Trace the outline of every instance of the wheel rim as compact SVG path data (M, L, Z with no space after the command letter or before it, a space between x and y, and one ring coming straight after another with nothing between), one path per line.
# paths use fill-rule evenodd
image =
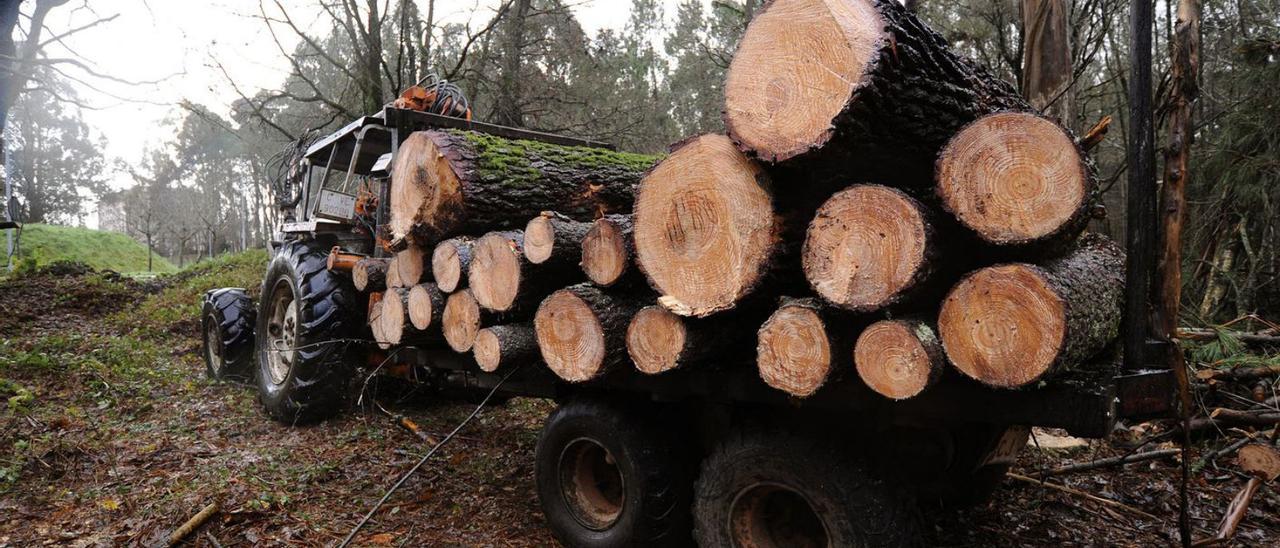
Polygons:
M291 369L296 357L296 346L298 324L293 289L287 280L282 279L275 286L272 292L270 314L268 325L267 371L270 382L275 385L283 384Z
M728 525L734 546L745 548L768 548L779 547L818 548L830 546L829 536L824 523L807 498L796 490L779 484L767 483L758 483L740 491L731 505Z
M225 362L222 350L221 337L218 324L215 317L211 315L206 320L205 340L206 358L209 365L210 369L216 376L220 376L225 366Z
M586 438L580 438L568 444L561 454L558 467L558 476L562 496L571 514L583 527L595 531L602 531L617 523L625 505L625 483L624 478L611 453L599 442Z

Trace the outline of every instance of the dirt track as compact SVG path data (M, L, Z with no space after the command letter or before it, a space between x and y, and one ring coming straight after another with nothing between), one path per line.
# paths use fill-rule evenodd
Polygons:
M101 275L53 276L0 283L0 394L10 401L0 418L0 545L153 545L210 501L220 501L224 510L193 539L196 546L212 545L211 536L224 545L322 545L336 542L426 448L377 412L355 408L317 427L289 428L270 422L259 410L252 387L208 383L204 378L191 302L206 286L251 285L257 266L248 261L220 266L149 288ZM516 400L487 411L395 496L358 539L361 545L554 545L537 504L532 475L532 455L540 422L552 405L538 400ZM959 513L935 513L935 545L1170 544L1176 537L1176 461L1170 460L1071 476L1059 481L1160 517L1155 521L1037 486L1007 480L991 505ZM1202 535L1214 528L1227 503L1243 482L1234 471L1233 459L1222 458L1196 476L1194 517ZM474 407L467 403L430 402L428 397L385 391L370 394L437 434L448 431ZM1265 489L1255 502L1239 534L1240 545L1275 545L1280 536L1280 495ZM1040 467L1116 454L1112 446L1095 442L1090 448L1070 454L1024 452L1019 472L1032 476ZM1204 449L1221 445L1209 439Z

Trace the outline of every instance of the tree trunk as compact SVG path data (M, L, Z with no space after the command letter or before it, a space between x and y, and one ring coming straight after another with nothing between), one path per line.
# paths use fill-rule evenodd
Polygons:
M495 326L481 329L477 334L473 349L475 359L481 370L492 373L505 366L511 366L539 360L538 345L534 328L528 323Z
M427 331L430 327L440 325L445 305L445 296L434 283L423 283L415 286L409 290L407 304L409 319L414 328L423 332Z
M391 248L400 250L410 242L429 247L448 234L515 228L516 224L548 210L556 210L574 219L588 220L607 213L625 213L631 210L635 185L654 161L653 157L594 148L555 145L463 131L428 131L412 133L401 145L392 171L389 231Z
M946 210L985 241L1002 246L1058 246L1073 239L1086 227L1095 197L1096 179L1092 162L1077 145L1072 135L1058 124L1032 113L1000 113L984 117L965 127L948 142L937 162L937 192Z
M938 322L939 333L949 360L963 373L988 385L1009 388L1028 386L1056 372L1077 367L1112 343L1118 335L1124 284L1124 257L1119 247L1100 235L1090 234L1070 253L1040 265L1013 263L984 268L969 275L953 288L943 303Z
M799 398L811 396L851 359L852 350L848 342L853 331L847 321L839 320L832 316L817 299L808 298L800 299L783 297L778 308L765 322L757 333L757 365L761 378L770 386Z
M1023 31L1023 74L1022 78L1023 94L1032 106L1070 129L1075 129L1074 97L1070 90L1073 80L1072 52L1069 2L1062 0L1022 0Z
M593 225L587 222L575 221L555 212L543 212L529 221L525 229L524 251L527 259L534 264L540 264L550 261L576 265L582 261L582 242Z
M490 232L475 242L473 258L468 271L468 282L473 295L482 308L496 312L508 312L531 309L550 293L568 282L577 281L582 275L575 265L556 262L547 262L537 266L529 262L523 252L524 234L520 231Z
M602 287L609 287L615 285L627 275L638 271L631 266L635 252L632 217L628 215L609 215L595 221L581 244L581 267L589 280Z
M924 206L900 191L879 185L856 185L834 195L819 209L815 218L809 226L802 253L804 273L814 291L830 304L847 310L865 312L877 310L895 303L919 288L933 274L938 252L935 233Z
M775 215L769 180L761 167L748 159L725 136L703 135L682 143L643 179L637 198L634 219L634 241L637 263L659 295L659 303L678 315L702 317L735 307L740 300L754 290L768 269L780 246L781 227Z
M433 277L439 289L444 292L449 293L457 290L463 277L467 271L471 262L474 238L463 236L449 239L442 242L435 247L432 257L432 267Z
M914 397L942 378L946 363L943 348L934 331L929 325L918 319L881 320L866 328L857 339L854 350L854 359L857 372L866 385L881 395L894 400L900 400Z
M386 274L389 261L385 259L367 258L359 260L352 272L353 286L360 292L381 291L386 288Z
M628 322L641 306L640 299L606 293L588 284L578 284L555 292L544 301L537 311L534 322L537 339L541 354L548 367L562 379L574 383L589 381L598 378L614 368L627 366L628 357L625 338Z
M1029 110L1029 106L1012 86L949 49L944 39L893 0L775 0L762 8L747 29L729 69L725 86L725 125L736 143L762 160L803 167L813 175L805 182L822 186L832 179L848 183L849 172L878 181L926 181L938 152L955 131L983 115L1002 110Z

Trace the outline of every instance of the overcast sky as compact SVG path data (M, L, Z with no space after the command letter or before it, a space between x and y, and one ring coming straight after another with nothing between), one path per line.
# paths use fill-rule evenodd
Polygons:
M132 85L91 78L85 80L102 91L79 86L81 96L97 110L83 110L85 120L106 139L105 155L113 165L117 159L136 164L146 147L168 141L173 118L178 115L175 104L184 99L205 104L224 114L236 95L212 60L217 58L246 93L278 83L288 72L288 67L262 22L251 17L259 10L257 0L97 0L89 3L91 12L75 1L50 13L46 38L103 17L116 16L114 20L76 34L62 45L52 44L47 52L51 58L67 56L67 47L89 62L99 72L138 84ZM629 13L629 0L573 0L574 11L588 33L624 25ZM475 25L483 24L492 14L499 0L437 0L437 18L450 22L462 22L473 16ZM295 16L314 10L314 0L281 0ZM112 172L111 185L118 188L132 184L126 175ZM313 17L304 20L315 25L315 35L320 35L329 21ZM665 0L669 17L674 14L678 0ZM96 225L96 215L90 215L89 224Z

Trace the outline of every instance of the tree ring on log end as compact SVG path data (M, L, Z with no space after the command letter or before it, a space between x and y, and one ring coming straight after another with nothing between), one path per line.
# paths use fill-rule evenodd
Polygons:
M948 142L939 157L937 169L937 191L945 206L961 223L977 232L985 240L999 244L1021 243L1050 236L1071 221L1082 209L1090 191L1089 173L1071 136L1056 123L1031 113L1004 112L983 117L967 126Z
M638 263L661 296L659 302L677 314L700 317L734 307L737 301L753 289L764 271L776 244L778 231L771 196L763 171L722 135L704 135L691 140L662 161L642 181L635 208L633 233Z
M466 352L472 348L479 328L480 318L480 307L468 289L452 294L447 299L442 319L442 327L446 341L455 352Z
M870 0L777 0L769 4L751 21L732 60L725 82L725 122L736 141L766 161L782 161L822 145L830 138L835 119L846 109L878 55L881 44L887 39L884 22Z
M805 275L814 290L827 301L839 307L856 311L875 310L891 302L914 282L924 262L929 230L918 203L897 190L877 185L857 185L836 194L823 204L808 229L802 256Z
M971 274L954 287L943 301L938 323L940 337L947 357L961 372L988 385L1011 388L1024 386L1039 379L1052 368L1065 342L1066 332L1066 304L1037 267L1020 263L984 268Z
M857 340L854 353L855 365L861 379L876 392L889 398L899 400L916 396L927 387L933 372L933 362L925 347L906 324L895 321L879 321L864 330Z
M425 230L428 240L440 237L439 232L452 228L452 223L463 215L463 199L460 181L449 161L427 132L414 132L399 145L392 171L388 228L394 240L413 239L419 230ZM418 245L430 245L435 241L419 241ZM421 224L429 220L432 224Z
M491 329L482 329L477 333L472 349L475 360L482 371L491 373L497 370L500 365L502 354L501 343L497 335Z
M498 311L506 311L511 309L519 293L521 278L521 259L513 241L501 233L488 233L475 243L468 279L471 285L471 290L477 302L486 309Z
M606 286L613 284L624 274L629 264L624 233L619 231L616 224L602 219L594 223L583 240L581 264L584 272L592 282Z
M605 357L606 349L605 333L590 305L569 290L558 290L542 302L535 316L535 333L543 360L556 375L569 382L581 382L593 379L599 374Z
M680 365L678 361L685 348L687 333L683 320L678 316L661 307L651 306L643 309L634 316L628 327L626 341L629 354L638 370L648 374L656 374L671 370Z
M823 320L813 308L802 306L782 306L768 319L758 332L757 365L761 378L770 386L798 397L807 397L817 391L825 382L831 371L832 360L831 345Z
M527 260L533 264L540 264L551 258L554 252L555 236L555 227L551 220L544 216L538 216L529 221L524 232L523 251Z

